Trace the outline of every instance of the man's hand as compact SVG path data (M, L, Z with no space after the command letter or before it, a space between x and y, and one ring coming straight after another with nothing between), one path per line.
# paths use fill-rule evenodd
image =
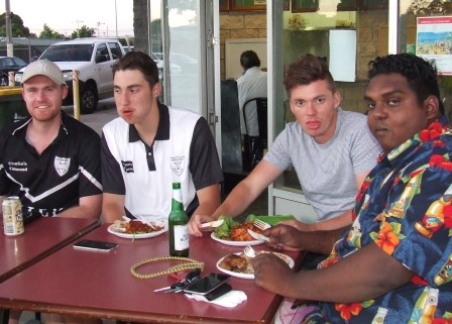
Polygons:
M301 250L303 247L300 238L303 234L302 232L290 225L279 224L264 231L263 234L271 239L269 245L273 248L280 250Z
M201 224L215 220L214 218L208 215L193 215L190 219L188 224L189 228L189 233L194 236L199 237L203 236L203 231L210 230L212 229L210 228L201 229Z
M255 281L256 284L270 291L284 295L285 287L291 283L294 273L282 259L270 253L260 253L257 257L250 259L254 271Z

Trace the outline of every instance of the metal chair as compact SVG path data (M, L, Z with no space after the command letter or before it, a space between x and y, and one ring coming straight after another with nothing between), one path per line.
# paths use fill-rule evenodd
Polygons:
M248 161L248 167L250 171L259 163L263 156L264 150L267 149L267 98L261 97L255 98L246 101L243 107L243 116L245 128L244 141L244 159Z

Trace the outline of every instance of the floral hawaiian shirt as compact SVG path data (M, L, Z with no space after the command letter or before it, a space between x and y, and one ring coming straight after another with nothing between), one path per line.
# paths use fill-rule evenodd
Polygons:
M335 245L331 254L320 266L325 268L337 262L359 249L373 242L385 252L393 257L414 273L410 282L375 299L346 304L338 303L322 303L321 307L325 318L334 323L452 323L452 135L452 131L447 124L447 120L443 118L432 123L425 129L386 155L382 154L376 167L370 172L357 196L352 227Z

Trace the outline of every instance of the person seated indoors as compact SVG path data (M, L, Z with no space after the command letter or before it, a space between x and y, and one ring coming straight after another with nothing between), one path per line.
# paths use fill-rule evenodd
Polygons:
M248 100L256 98L267 98L267 72L260 69L261 62L256 52L252 50L246 50L240 54L240 64L243 70L243 74L237 79L237 86L239 109L240 113L241 133L251 136L259 136L258 121L256 107L253 108L247 116L247 125L248 131L246 130L243 112L245 104Z
M367 177L358 194L353 212L354 224L343 230L302 233L293 227L279 224L263 233L271 238L272 247L323 252L331 251L329 257L320 264L318 270L294 272L277 258L269 254L261 255L252 260L256 284L288 298L282 305L275 321L285 323L450 323L452 316L452 202L452 133L441 102L436 69L433 64L411 54L397 54L377 58L370 63L369 80L365 93L368 109L368 122L370 129L383 148L377 164ZM295 308L290 298L307 301L303 306Z
M308 54L290 65L284 80L285 87L289 98L290 108L296 118L296 122L289 123L276 139L262 161L258 163L251 173L234 188L220 207L210 215L197 213L190 219L189 228L191 235L202 236L201 224L218 218L222 215L233 217L240 215L259 195L291 165L295 169L305 196L316 212L316 223L309 224L298 221L289 221L289 223L304 231L341 228L352 223L351 211L355 197L368 172L372 169L381 150L377 142L370 132L364 114L345 111L340 107L341 97L325 60Z

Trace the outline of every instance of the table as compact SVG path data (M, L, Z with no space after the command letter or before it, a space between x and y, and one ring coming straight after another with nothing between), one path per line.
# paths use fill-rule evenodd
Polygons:
M100 225L100 221L96 219L81 219L57 217L42 217L25 225L25 233L18 236L8 236L4 235L3 228L0 232L0 253L1 257L0 268L0 282L2 282L46 257L62 247Z
M130 272L130 266L145 258L169 255L167 233L151 238L135 240L120 238L107 232L107 225L104 224L83 236L83 238L116 242L120 244L115 250L108 252L96 252L76 250L70 244L6 281L0 284L0 307L45 312L52 312L82 317L92 317L140 322L179 323L216 323L220 322L241 323L266 323L271 321L283 298L255 285L253 280L233 278L229 281L233 289L245 291L249 299L233 309L187 299L183 294L175 294L153 293L154 289L172 284L176 281L167 275L150 279L143 280L133 277ZM207 235L201 238L190 237L190 257L206 263L202 275L217 271L216 263L220 258L228 254L241 251L243 247L228 246L215 241ZM148 273L166 269L170 264L169 260L155 264L149 264L139 269L139 273ZM290 252L289 255L295 259L295 268L301 264L302 254ZM269 249L264 245L258 245L255 249Z

